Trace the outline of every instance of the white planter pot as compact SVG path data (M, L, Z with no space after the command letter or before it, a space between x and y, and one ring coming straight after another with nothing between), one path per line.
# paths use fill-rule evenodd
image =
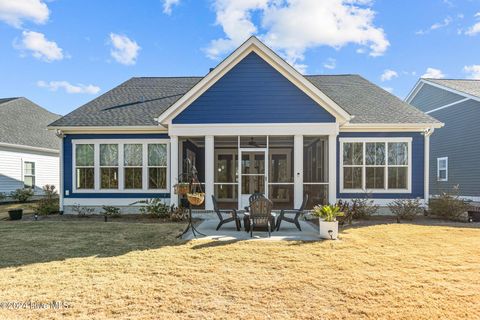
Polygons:
M338 221L330 222L323 221L322 219L319 219L319 228L320 238L325 239L331 239L336 240L338 236Z

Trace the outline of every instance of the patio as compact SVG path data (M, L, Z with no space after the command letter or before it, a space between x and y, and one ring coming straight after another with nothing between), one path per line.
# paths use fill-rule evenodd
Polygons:
M207 236L197 235L196 239L209 240L219 240L223 241L240 240L270 240L274 241L285 240L308 241L315 241L319 240L319 235L318 228L310 223L309 222L300 220L300 224L302 231L300 231L291 223L282 223L279 231L274 231L271 233L271 237L268 237L268 231L258 230L253 231L253 238L250 237L250 233L245 231L243 223L243 215L241 214L242 227L240 231L237 230L234 222L228 223L224 225L217 231L216 228L219 222L218 217L214 214L205 214L201 216L203 220L195 227L199 231ZM191 240L195 239L194 235L189 230L182 238L186 240Z

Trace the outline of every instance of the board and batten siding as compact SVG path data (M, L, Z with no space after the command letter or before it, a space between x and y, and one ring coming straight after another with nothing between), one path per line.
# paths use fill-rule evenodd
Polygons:
M433 112L431 115L446 125L442 128L436 130L430 139L430 194L437 195L444 191L451 190L453 186L458 184L460 188L460 195L471 197L480 197L480 102L472 100L466 101L444 109ZM448 181L437 181L437 157L448 157Z
M337 141L337 198L350 199L362 198L365 194L351 193L340 193L340 145L339 138L383 138L406 137L412 138L412 148L411 152L412 156L411 193L371 193L370 196L374 199L403 199L408 198L412 199L417 198L424 198L424 136L418 132L340 132Z
M59 189L59 155L55 153L28 151L24 149L19 149L11 147L0 147L0 193L4 193L8 194L17 189L24 187L23 180L23 161L30 161L35 163L35 194L38 195L42 194L42 187L47 184L56 186L57 190Z
M328 112L259 56L252 52L236 65L177 116L173 120L173 124L218 123L330 123L335 122L335 117Z
M410 104L416 107L422 111L427 112L448 104L464 99L465 97L431 85L424 83L420 90L410 102Z

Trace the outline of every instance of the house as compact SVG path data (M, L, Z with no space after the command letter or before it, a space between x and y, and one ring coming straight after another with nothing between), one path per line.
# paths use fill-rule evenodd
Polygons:
M204 77L185 77L133 78L51 124L49 128L63 135L62 154L63 181L62 204L67 213L71 205L98 206L105 205L126 206L140 199L159 197L176 206L180 199L174 192L187 159L194 164L206 195L204 209L212 209L211 195L215 195L223 208L243 208L252 192L262 192L273 201L275 209L299 207L305 194L310 195L309 208L316 204L363 197L366 189L376 201L383 204L397 198L424 198L428 193L428 155L429 133L441 123L357 75L303 76L255 37L251 37Z
M27 188L32 188L37 195L42 194L42 187L47 184L59 186L59 153L60 141L53 132L47 130L47 125L61 116L52 113L23 97L0 99L0 193L9 194L16 189Z
M480 202L480 150L479 146L480 134L480 80L458 79L420 79L407 97L406 101L428 114L445 123L445 127L437 131L431 139L430 154L430 189L431 195L438 195L452 190L455 185L459 185L459 193L462 197Z

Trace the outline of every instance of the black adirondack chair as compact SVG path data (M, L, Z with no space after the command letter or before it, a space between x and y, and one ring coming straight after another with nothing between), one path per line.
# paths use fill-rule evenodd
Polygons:
M300 215L303 214L304 211L308 201L308 194L306 194L304 198L300 208L299 209L287 210L281 210L279 217L277 219L276 228L277 232L280 228L281 222L283 221L296 224L295 225L299 231L302 231L300 226L299 219ZM286 214L295 214L293 218L286 216Z
M214 210L216 213L220 221L216 229L217 230L219 230L222 225L226 223L233 222L235 222L237 231L240 231L241 227L241 224L240 219L237 215L237 213L235 209L231 210L220 210L218 207L217 201L215 197L215 196L212 195L212 201L214 206ZM225 219L224 214L230 215L230 217L226 218Z
M253 237L253 230L258 227L266 227L268 232L269 237L271 236L272 226L272 215L271 215L273 204L268 198L261 197L251 203L250 206L249 218L250 222L250 236Z

